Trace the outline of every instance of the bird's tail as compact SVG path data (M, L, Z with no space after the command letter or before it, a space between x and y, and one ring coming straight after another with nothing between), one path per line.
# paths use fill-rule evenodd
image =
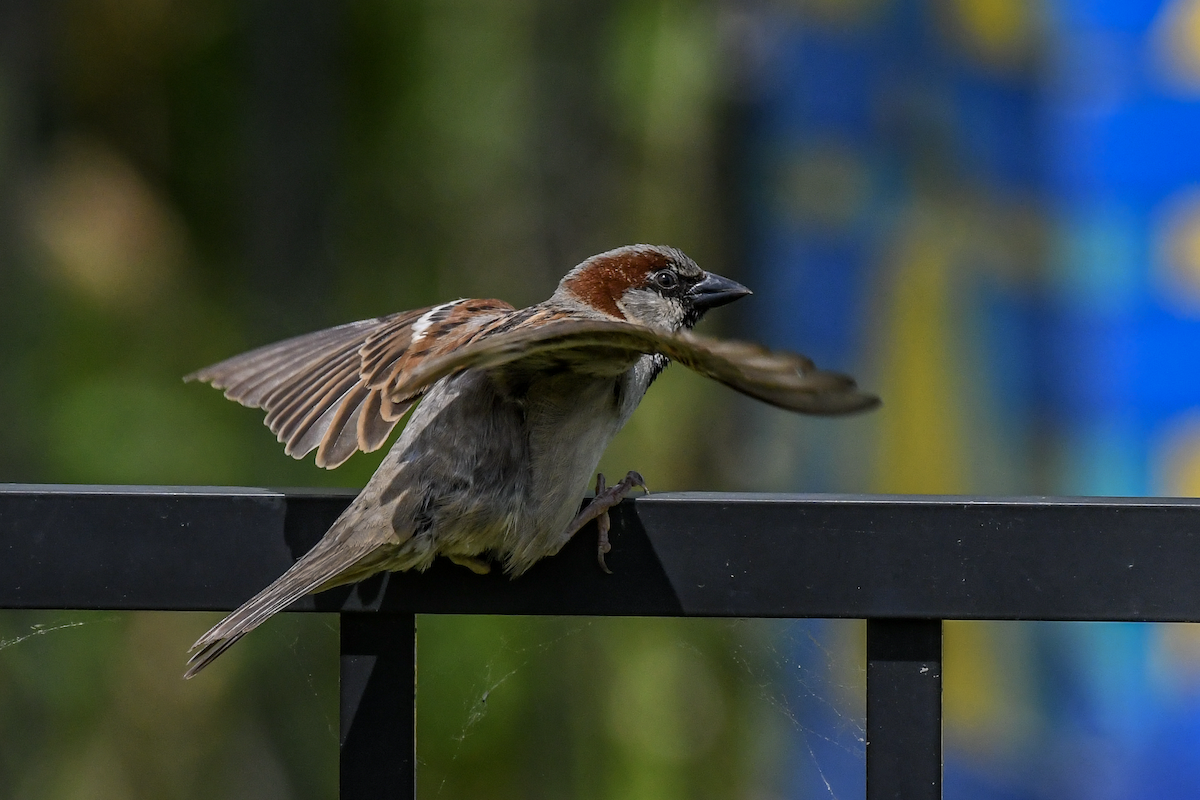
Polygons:
M206 633L191 647L184 679L192 678L246 634L304 595L364 578L375 569L364 569L364 562L376 562L369 557L378 545L371 541L354 541L355 537L339 537L331 531L311 550L275 581L226 617Z

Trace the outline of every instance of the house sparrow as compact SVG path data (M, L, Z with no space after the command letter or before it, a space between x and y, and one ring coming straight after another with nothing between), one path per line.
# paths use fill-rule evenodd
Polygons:
M607 548L607 510L643 480L634 472L609 489L598 478L596 499L577 516L578 503L608 443L626 422L657 375L672 360L771 405L809 414L840 414L872 409L879 400L858 390L850 377L817 370L807 358L745 343L702 338L688 333L706 311L751 293L743 285L703 270L678 249L636 244L593 256L570 271L547 301L519 310L502 301L465 299L348 324L269 345L205 368L184 379L206 381L240 404L267 410L266 424L295 459L316 450L316 465L334 469L357 451L376 451L413 404L421 400L393 448L361 492L319 542L278 579L197 640L185 677L194 676L249 631L305 594L360 580L383 570L426 569L439 554L483 573L493 557L515 578L541 558L554 555L588 520L600 518L600 561Z

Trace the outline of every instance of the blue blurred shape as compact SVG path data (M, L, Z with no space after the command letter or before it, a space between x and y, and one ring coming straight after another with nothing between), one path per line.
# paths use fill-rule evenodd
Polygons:
M965 471L986 476L1006 447L1021 454L1023 490L1084 494L1141 494L1162 491L1164 471L1165 437L1200 411L1200 68L1200 6L1189 9L1198 31L1164 27L1189 0L865 1L848 4L871 12L843 17L772 8L761 12L765 59L746 126L747 244L760 283L773 287L757 332L773 344L809 351L823 365L857 372L885 357L906 362L883 364L903 402L930 403L930 389L903 383L907 373L933 379L939 392L958 391L942 408L963 414L962 425L939 417L927 428L947 437L931 453L962 457ZM946 798L1167 798L1200 796L1200 702L1166 703L1153 660L1157 627L1049 625L1038 627L1036 654L1027 666L1041 691L1039 734L1007 754L969 755L947 741ZM812 698L813 687L793 699L806 727L793 744L796 775L791 797L858 796L857 761L827 750L839 723ZM833 447L794 459L794 489L864 488L835 486ZM1195 71L1195 87L1162 71L1167 56ZM802 647L795 652L799 670L817 673L822 662ZM827 643L829 628L798 622L797 632ZM1038 219L1031 228L1012 223L1025 208ZM989 490L967 475L963 487ZM1177 464L1200 465L1198 451ZM899 469L913 462L905 450Z

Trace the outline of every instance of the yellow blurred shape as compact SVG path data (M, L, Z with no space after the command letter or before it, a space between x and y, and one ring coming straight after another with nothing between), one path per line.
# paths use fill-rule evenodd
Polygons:
M1034 721L1028 686L1022 681L1028 672L1020 667L1022 653L1019 644L1020 629L1011 622L949 621L944 622L943 687L945 722L948 729L952 729L956 746L980 754L994 754L997 749L1016 748L1031 731Z
M897 253L890 291L883 293L887 303L881 348L882 378L880 393L887 401L880 418L881 430L878 484L879 491L901 493L960 493L968 489L962 441L960 359L955 346L959 336L952 316L957 301L952 290L951 248L944 230L919 220L909 230Z
M1163 688L1181 694L1194 696L1200 693L1200 625L1188 623L1154 625L1155 638L1151 650L1150 660L1152 672L1159 681Z
M49 264L55 274L99 304L114 308L137 308L161 296L185 256L186 246L181 223L132 165L113 150L96 141L74 138L64 141L45 172L35 192L30 221L33 234L46 250Z
M1200 409L1193 409L1169 421L1159 436L1152 460L1152 472L1156 494L1167 496L1190 497L1200 497Z
M1166 201L1157 213L1152 235L1152 245L1155 256L1154 272L1160 294L1167 304L1184 313L1200 314L1200 189L1193 186L1180 191Z
M1163 6L1153 24L1148 42L1151 48L1151 59L1158 69L1161 76L1170 88L1189 94L1200 91L1200 0L1169 0Z
M1009 67L1022 62L1031 52L1033 43L1034 15L1028 0L946 0L947 10L963 51L983 63L998 67Z

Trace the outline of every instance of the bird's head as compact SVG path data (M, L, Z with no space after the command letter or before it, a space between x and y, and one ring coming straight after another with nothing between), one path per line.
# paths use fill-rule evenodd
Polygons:
M640 325L672 331L690 330L707 310L726 304L751 293L749 289L734 281L701 269L684 253L672 247L639 244L622 247L593 256L572 269L560 282L556 297L585 305L606 315Z

